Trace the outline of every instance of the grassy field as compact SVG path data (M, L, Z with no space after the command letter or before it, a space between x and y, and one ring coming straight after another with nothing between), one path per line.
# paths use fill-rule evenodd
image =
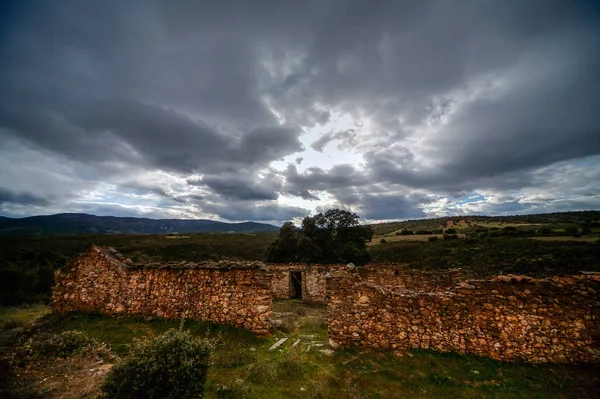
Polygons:
M195 335L216 340L217 344L207 385L207 398L524 398L593 398L600 394L600 366L573 366L510 364L477 357L419 351L402 353L346 350L330 353L327 342L326 309L322 307L311 307L295 301L278 301L274 307L274 318L279 320L271 338L257 338L246 331L187 321L184 326ZM12 389L21 397L98 397L97 390L110 363L78 357L65 359L48 359L32 363L22 362L14 374L19 384ZM41 319L43 327L20 334L38 339L67 330L79 330L107 344L114 353L124 356L133 337L153 336L180 325L178 320L162 320L144 321L134 318L113 318L91 315L72 315L62 318L45 317ZM3 309L1 315L24 322L45 314L43 309ZM289 338L278 350L268 351L272 344L281 337ZM3 323L2 334L10 336L14 325ZM9 347L14 353L19 347Z
M47 315L51 312L47 305L39 304L29 304L27 305L8 307L0 307L0 329L4 329L18 327L23 327L30 323L34 320Z
M392 242L406 241L427 242L430 237L438 237L439 239L443 238L443 234L434 234L412 235L395 235L391 235L381 236L374 236L372 240L369 244L370 246L382 244L381 239L385 240L387 243Z
M580 271L600 271L600 246L597 242L553 241L543 241L519 238L495 238L493 239L476 239L440 240L433 242L420 242L400 240L377 245L372 245L369 249L375 263L399 263L415 269L430 270L461 268L465 274L478 278L487 278L500 274L521 274L539 277L568 274L574 274Z
M600 237L597 235L589 235L591 236L573 237L569 236L539 237L531 237L531 239L548 242L551 241L561 241L566 242L564 241L581 242L587 242L591 243L599 241Z

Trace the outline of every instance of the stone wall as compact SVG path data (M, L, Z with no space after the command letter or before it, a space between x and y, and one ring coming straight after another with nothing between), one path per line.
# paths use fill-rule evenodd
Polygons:
M103 247L94 247L56 272L52 306L54 312L62 314L72 311L83 312L94 312L110 315L128 315L155 316L169 318L187 318L200 321L204 320L244 328L261 335L269 334L272 308L271 276L260 264L240 263L207 262L199 264L187 262L140 265L123 258L115 249Z
M361 278L367 283L373 284L377 286L393 289L409 289L413 291L431 292L445 290L456 285L465 279L464 272L460 269L454 269L439 271L425 271L413 269L409 269L399 264L379 264L375 265L366 265L354 270L359 271ZM345 266L336 266L330 269L332 276L341 273L345 275L349 268Z
M275 299L286 299L294 296L291 272L297 272L301 273L301 284L302 288L301 297L302 301L310 303L325 303L326 299L326 286L325 277L331 269L340 266L309 265L302 264L266 264L265 266L272 276L271 283L271 290Z
M420 348L444 352L469 353L506 361L574 363L600 361L600 276L591 274L538 280L524 277L500 276L491 280L469 280L450 288L418 291L398 287L383 286L368 280L373 274L368 271L339 270L327 278L327 294L329 317L329 338L341 346L360 346L374 348L390 348L398 350Z
M52 306L54 312L62 314L72 311L101 313L108 315L133 315L202 320L244 328L262 335L269 335L272 311L272 298L287 298L291 297L290 272L300 272L302 277L302 300L308 302L326 302L328 306L330 340L340 345L399 350L421 348L445 352L470 353L506 361L574 363L600 361L600 274L588 274L539 280L525 277L501 276L491 280L468 280L460 270L425 272L407 269L397 265L369 265L358 268L337 265L269 264L246 262L181 262L136 264L109 247L93 247L56 272Z

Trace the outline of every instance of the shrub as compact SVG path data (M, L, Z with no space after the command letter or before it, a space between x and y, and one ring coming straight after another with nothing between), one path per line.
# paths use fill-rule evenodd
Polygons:
M450 235L453 234L457 234L457 233L456 229L452 228L449 228L445 230L445 233Z
M436 236L432 236L428 238L428 241L431 242L438 241L439 239L440 238Z
M134 397L157 398L182 398L203 397L208 369L210 365L210 354L213 344L208 341L193 337L189 331L181 331L172 329L160 336L147 340L134 340L129 353L125 359L113 367L107 376L102 389L110 398L129 398Z
M388 243L386 242L388 241L383 238L380 239L380 244L383 244Z
M566 228L565 229L565 235L574 236L577 234L578 234L578 228L575 226L570 226Z
M459 239L459 236L456 234L444 234L444 240L455 240Z
M23 345L22 350L24 354L36 358L42 357L67 358L76 354L83 354L87 356L95 356L107 360L111 359L112 355L106 346L83 332L72 330L67 330L58 335L49 336L37 335L31 338Z

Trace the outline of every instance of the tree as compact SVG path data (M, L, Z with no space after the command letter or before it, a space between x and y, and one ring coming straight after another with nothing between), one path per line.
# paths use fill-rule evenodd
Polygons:
M269 247L267 251L267 261L288 262L297 261L299 240L298 236L297 229L292 222L286 222L281 228L279 232L278 237Z
M301 229L295 228L291 222L285 223L280 230L278 238L269 248L267 252L267 262L283 262L298 261L310 263L343 263L350 262L358 264L364 264L371 260L366 245L371 241L373 233L370 227L359 225L359 216L348 211L337 209L332 209L314 216L304 218Z

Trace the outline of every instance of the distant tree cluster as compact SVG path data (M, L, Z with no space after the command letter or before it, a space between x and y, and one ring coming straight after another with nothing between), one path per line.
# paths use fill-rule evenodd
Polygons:
M281 262L332 263L345 263L350 262L360 265L368 263L370 259L370 255L367 250L367 244L373 238L373 232L369 226L361 226L357 215L348 211L337 209L333 209L304 219L300 228L295 227L293 223L287 222L281 227L277 240L270 245L267 251L267 262Z

